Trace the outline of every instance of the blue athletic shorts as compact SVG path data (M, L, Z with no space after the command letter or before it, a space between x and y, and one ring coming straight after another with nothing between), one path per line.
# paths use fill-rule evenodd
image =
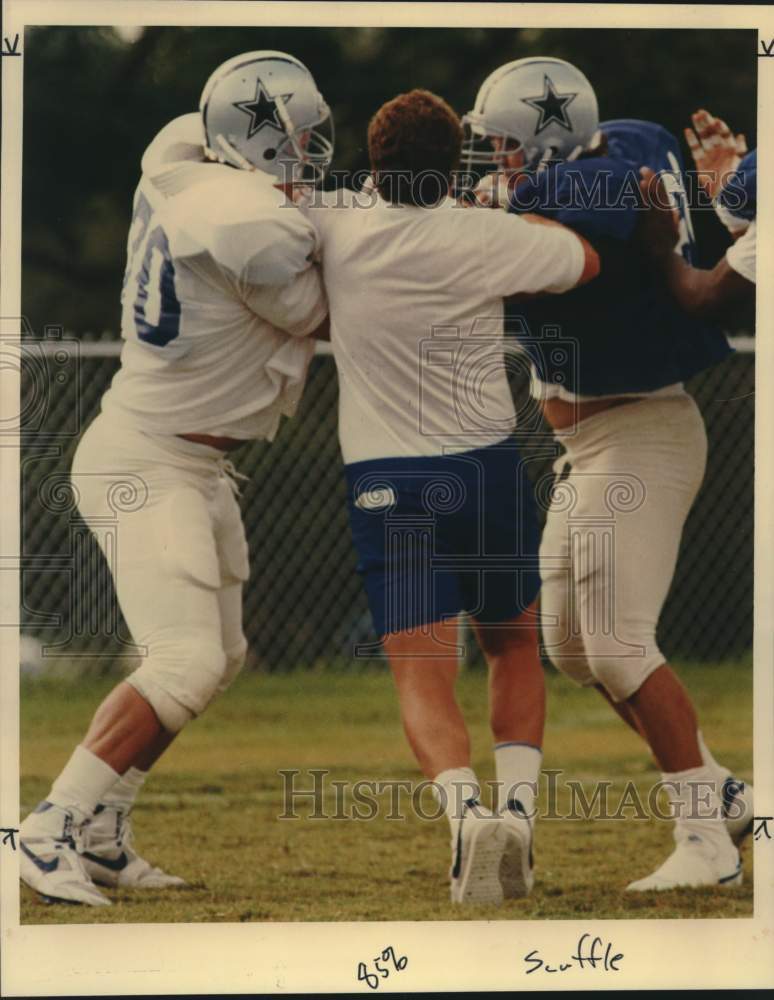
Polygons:
M517 617L536 599L540 586L538 562L539 530L532 488L521 456L512 439L494 445L452 455L385 458L354 463L346 467L349 517L358 558L358 571L363 577L376 632L380 636L425 625L466 611L482 624L500 623Z

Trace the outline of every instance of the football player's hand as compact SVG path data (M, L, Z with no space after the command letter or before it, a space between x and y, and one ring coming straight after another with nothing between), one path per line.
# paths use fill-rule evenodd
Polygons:
M290 197L294 204L304 208L312 199L315 191L314 185L304 184L293 184L290 189Z
M708 111L701 109L692 115L693 128L685 128L684 134L698 171L699 182L712 198L716 197L729 174L736 170L742 157L748 151L744 134L734 136L725 122L712 116Z
M495 172L484 176L473 191L471 199L466 204L479 207L500 208L507 209L509 202L509 185L507 176L501 172Z
M679 239L679 219L677 211L672 205L661 177L648 167L642 166L640 170L641 179L639 183L640 190L646 211L642 215L639 235L644 241L648 253L657 259L672 253Z

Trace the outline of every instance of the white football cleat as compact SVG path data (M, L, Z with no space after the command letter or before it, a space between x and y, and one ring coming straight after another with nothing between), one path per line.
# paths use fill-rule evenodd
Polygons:
M747 836L752 832L754 824L753 799L753 790L752 785L730 775L724 782L721 791L722 810L725 820L725 824L733 843L739 847Z
M499 878L505 900L527 897L534 886L533 834L532 827L520 803L514 802L501 810L500 815L505 834L505 844L499 868Z
M464 803L462 816L458 828L456 840L452 845L451 890L451 902L461 904L502 904L503 892L499 875L505 842L504 823L500 817L471 800Z
M182 878L168 874L141 858L133 848L133 832L129 813L111 805L98 805L91 821L85 829L81 849L81 858L84 868L94 882L109 887L151 889L160 889L187 885Z
M736 887L742 884L743 876L738 850L724 838L725 842L709 837L703 837L678 826L675 831L676 848L666 861L652 874L631 883L626 887L627 891L661 891L684 887L714 886L723 888Z
M95 906L108 906L112 903L98 889L84 868L76 847L80 831L71 813L44 800L23 822L20 829L20 876L22 881L39 894L48 903L62 902Z

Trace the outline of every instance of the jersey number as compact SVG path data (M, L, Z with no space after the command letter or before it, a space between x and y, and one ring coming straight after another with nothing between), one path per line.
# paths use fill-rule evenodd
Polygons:
M686 261L691 264L695 263L694 256L695 238L688 205L688 200L682 178L679 162L672 152L668 150L667 155L670 170L661 174L666 191L673 205L677 209L679 218L678 241L674 252L681 254Z
M133 294L133 300L130 306L135 329L139 340L157 346L165 346L179 335L181 307L175 291L175 272L166 234L160 224L150 228L152 209L146 198L140 193L136 206L129 238L129 260L124 281L124 295Z

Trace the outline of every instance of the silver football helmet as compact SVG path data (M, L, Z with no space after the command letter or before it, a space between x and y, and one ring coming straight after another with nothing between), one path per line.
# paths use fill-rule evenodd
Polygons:
M281 52L265 50L245 53L226 61L212 73L201 94L200 107L205 137L205 151L208 157L244 169L258 169L276 177L283 183L315 183L321 179L333 156L333 125L330 111L319 91L309 70L296 58Z
M466 134L463 146L462 165L469 170L481 165L502 168L506 157L522 150L526 169L536 168L550 159L574 159L590 144L598 129L599 121L597 100L591 84L577 68L559 58L531 57L511 62L500 67L487 78L479 89L473 110L462 118Z

